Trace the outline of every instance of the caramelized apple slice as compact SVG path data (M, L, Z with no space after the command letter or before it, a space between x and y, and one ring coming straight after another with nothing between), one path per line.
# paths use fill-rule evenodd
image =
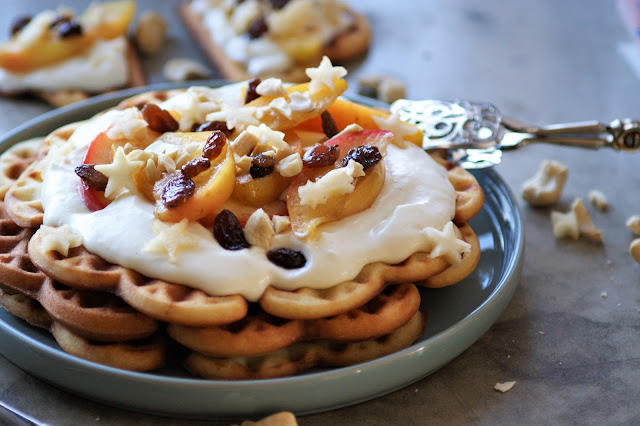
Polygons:
M317 116L323 111L327 109L347 88L347 82L343 79L334 79L333 84L333 89L323 85L320 90L313 93L309 93L309 83L298 84L287 88L287 95L281 96L262 96L245 105L248 107L265 107L269 105L273 102L287 102L294 96L301 96L307 99L308 103L300 98L298 104L304 104L304 108L298 109L292 107L291 114L284 114L280 108L266 108L260 119L261 122L264 123L273 130L283 131L292 128L305 121Z
M377 197L383 187L385 176L384 162L380 161L375 165L366 169L365 175L355 179L355 188L352 193L330 196L325 203L319 204L314 207L301 202L299 188L311 181L315 181L330 172L342 166L342 160L350 149L362 146L369 145L377 147L381 153L386 152L386 146L393 141L394 136L391 132L379 130L364 130L364 131L344 133L324 143L339 146L340 154L338 160L332 165L320 168L310 168L305 166L302 172L294 178L287 192L287 205L292 229L297 236L304 237L311 236L320 224L341 219L362 211L370 207Z
M377 129L379 128L373 117L375 116L385 118L390 116L389 111L352 102L343 98L338 98L327 109L336 124L338 131L343 131L349 124L356 124L365 129ZM322 132L322 123L319 115L301 123L296 128L296 130L303 131ZM416 133L404 137L404 139L421 147L423 136L423 132L416 127L415 129Z
M98 39L106 40L125 35L135 12L135 3L130 0L110 3L97 3L93 5L78 19L82 27L82 33L64 37L58 35L56 28L44 28L41 36L34 41L24 42L18 35L0 46L0 67L11 72L21 73L35 70L72 57L80 54L88 48Z
M153 193L156 199L155 215L158 219L170 222L178 222L184 218L191 220L198 220L218 210L221 205L231 196L235 185L235 163L233 154L228 143L225 143L219 155L211 161L211 167L196 176L192 179L195 186L193 194L180 205L173 207L168 207L163 203L161 196L163 189L163 182L159 180ZM195 133L182 133L188 142L198 138L203 138L203 144L212 132L197 132Z

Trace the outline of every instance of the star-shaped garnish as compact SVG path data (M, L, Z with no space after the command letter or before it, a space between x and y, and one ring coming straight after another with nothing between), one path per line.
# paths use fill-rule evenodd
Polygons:
M391 131L395 136L395 144L401 146L404 144L404 137L417 133L417 130L413 127L400 119L399 115L395 112L385 118L385 117L374 115L372 117L379 129Z
M105 191L105 196L109 199L114 199L123 194L128 193L137 193L137 187L133 175L143 168L146 162L137 160L129 161L126 156L123 147L118 147L114 155L112 164L97 165L93 168L108 177L108 182Z
M309 92L312 94L316 93L321 90L325 86L331 90L334 90L334 80L344 77L347 73L346 68L339 66L333 66L329 58L324 56L317 68L306 68L306 74L311 80L309 84Z
M70 230L69 226L65 224L65 225L58 227L53 227L42 225L39 230L41 237L42 248L46 251L56 251L66 257L70 248L79 247L82 243L82 236L75 234Z
M467 242L458 239L455 233L453 222L449 221L444 227L442 231L429 227L424 229L423 233L434 245L429 255L432 258L442 257L453 265L459 264L462 258L462 253L469 252L471 247Z
M143 249L145 252L167 254L170 262L174 264L177 260L177 255L180 250L190 248L194 248L198 246L197 240L187 232L188 219L184 218L180 222L171 224L155 219L152 224L153 231L156 236L144 244Z
M244 107L239 107L223 104L221 110L211 113L206 116L206 121L222 121L226 123L228 129L236 129L240 131L244 130L250 125L258 126L260 122L256 117L256 107L252 107L248 106Z

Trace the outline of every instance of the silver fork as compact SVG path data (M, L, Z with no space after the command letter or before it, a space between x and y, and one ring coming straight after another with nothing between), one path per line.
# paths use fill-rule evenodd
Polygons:
M490 103L461 100L422 100L416 101L401 99L391 104L391 111L397 113L401 120L413 124L425 133L422 146L425 150L444 150L449 160L469 169L490 167L499 164L502 158L502 151L518 148L534 142L539 142L583 148L596 149L606 147L624 151L635 151L640 149L640 121L628 119L615 120L608 124L593 121L537 126L532 126L511 118L502 116L496 107Z

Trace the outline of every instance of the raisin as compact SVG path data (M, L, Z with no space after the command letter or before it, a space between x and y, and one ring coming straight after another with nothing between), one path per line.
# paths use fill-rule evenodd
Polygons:
M364 145L362 146L356 147L349 150L345 157L344 157L341 165L346 166L351 159L361 164L365 170L377 164L382 158L382 156L376 146L368 145Z
M302 252L294 249L284 248L277 248L268 251L266 255L269 260L276 265L286 269L297 269L305 266L306 262L306 258Z
M304 165L310 168L314 168L328 166L334 164L339 157L340 151L337 145L318 144L309 150L305 152L302 160Z
M175 208L187 201L195 192L195 183L188 177L181 173L177 173L167 181L162 191L161 199L164 205L169 208Z
M324 134L329 138L331 138L338 134L338 130L335 122L333 118L329 112L325 110L321 113L321 117L322 127Z
M197 158L188 162L182 166L181 170L182 174L189 178L192 178L196 176L210 168L211 166L210 160L203 158Z
M264 16L257 18L251 22L247 31L250 39L255 39L259 38L268 31L268 27Z
M249 172L253 178L260 178L268 175L272 173L275 168L276 162L276 158L272 156L262 154L258 154L252 158L252 165L250 168Z
M192 131L196 132L213 131L218 130L223 132L227 136L231 135L231 130L227 127L226 122L220 121L209 121L202 124L197 124L199 123L194 124Z
M11 36L15 36L17 34L25 27L31 22L32 18L31 16L23 16L18 18L12 23L11 30L10 29Z
M67 15L58 15L50 25L49 28L52 29L56 27L65 22L69 22L71 21L71 17Z
M161 133L168 132L172 132L178 130L179 124L171 115L168 111L161 109L157 104L145 104L142 109L143 119L147 122L150 129Z
M250 246L245 237L242 227L237 218L231 211L225 209L218 214L214 220L213 230L213 234L218 243L226 250L238 250L250 247Z
M61 22L57 27L57 33L61 38L65 38L82 35L83 31L82 25L78 21L72 20Z
M224 146L227 142L227 137L222 131L218 130L214 130L207 140L203 148L202 156L207 159L211 161L217 158L220 154Z
M270 0L270 2L273 8L276 9L281 9L290 1L288 0Z
M98 191L104 191L108 183L108 177L102 173L95 169L94 164L85 164L78 166L74 169L76 174L80 177L89 188Z
M258 85L262 82L260 78L253 78L248 82L248 86L247 91L245 98L245 104L246 104L262 96L258 94L256 90Z

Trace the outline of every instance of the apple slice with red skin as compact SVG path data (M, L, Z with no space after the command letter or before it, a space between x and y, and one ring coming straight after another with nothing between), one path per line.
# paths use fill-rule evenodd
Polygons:
M109 164L112 162L114 140L107 137L106 131L98 134L89 145L85 153L82 164L88 165ZM92 189L82 180L80 180L80 192L85 204L91 211L95 211L103 209L110 201L104 195L104 191L99 191Z
M356 178L354 191L350 193L331 197L327 202L313 207L301 203L298 189L309 181L314 181L332 170L342 167L342 160L352 148L368 145L377 147L381 154L385 154L387 145L393 142L394 136L392 132L381 130L365 130L343 133L325 142L326 145L339 146L340 154L338 160L332 165L316 168L304 167L301 173L294 178L287 191L287 206L292 228L295 234L302 237L311 236L319 224L341 219L365 210L371 206L382 189L385 178L384 162L380 161L376 164L366 169L365 176Z

